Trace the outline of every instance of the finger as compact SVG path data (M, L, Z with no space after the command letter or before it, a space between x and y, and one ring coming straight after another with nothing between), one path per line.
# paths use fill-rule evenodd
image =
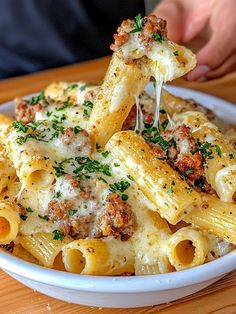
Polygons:
M158 17L165 19L167 21L168 33L168 38L173 41L178 43L182 41L183 29L183 8L181 4L181 2L175 1L162 1L161 4L156 7L153 13L154 14Z
M188 74L187 79L193 81L200 80L204 77L207 77L207 73L208 73L218 68L224 64L229 57L233 54L234 48L234 40L227 34L223 35L219 32L214 32L210 40L197 54L197 67Z
M220 67L207 73L206 78L209 79L214 79L225 75L234 71L236 71L236 53L233 53Z
M201 64L207 65L212 69L218 68L222 64L224 63L227 58L231 55L235 48L235 42L232 38L232 34L230 31L222 33L222 32L220 28L213 31L212 36L209 41L197 54L197 60L198 64L203 65Z
M188 42L192 40L205 28L208 23L210 15L210 8L209 1L201 0L196 4L198 4L196 9L191 10L187 16L186 26L184 31L183 38L183 42Z

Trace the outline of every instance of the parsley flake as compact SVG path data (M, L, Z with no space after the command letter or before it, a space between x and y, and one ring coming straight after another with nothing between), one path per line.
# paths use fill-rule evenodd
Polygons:
M24 124L20 121L14 121L12 124L12 126L16 129L17 129L18 132L21 132L26 133L27 132L29 128Z
M35 96L32 97L29 102L30 105L33 106L39 103L40 101L45 99L45 95L43 90L39 95ZM49 104L47 103L46 103L47 105Z
M194 170L190 168L186 168L184 173L186 174L184 175L191 175L194 171Z
M123 201L127 201L128 199L128 195L126 194L122 194L121 198L122 198Z
M127 175L128 179L131 179L129 180L134 181L134 179L131 175Z
M53 232L54 236L53 239L56 240L63 240L64 236L63 232L59 230L54 230Z
M29 207L27 207L26 210L27 212L32 213L34 211Z
M20 218L24 221L26 221L28 217L29 216L22 214L20 214Z
M81 127L79 126L75 126L73 129L75 134L78 134L80 131Z
M38 217L43 220L48 221L49 219L50 218L46 215L42 216L43 215L38 214Z
M60 198L62 194L61 191L57 191L55 195L55 198Z
M221 157L222 157L222 153L220 148L219 145L215 145L215 149L218 156Z
M109 189L111 192L120 191L122 193L127 189L130 187L130 183L127 181L121 180L123 181L116 182L113 184L109 184Z
M141 14L137 14L139 15L135 16L134 21L134 27L135 27L134 29L130 31L130 33L134 33L139 32L142 30L143 26L143 17L142 19Z
M72 216L77 213L78 210L70 209L68 211L68 215L71 216Z
M157 32L153 34L153 38L154 40L160 42L161 44L164 40L164 37L160 34Z
M175 185L175 181L172 181L170 186L168 190L167 189L167 193L171 194L172 193L174 192L173 188Z
M109 151L105 151L101 153L104 158L107 158L110 153Z

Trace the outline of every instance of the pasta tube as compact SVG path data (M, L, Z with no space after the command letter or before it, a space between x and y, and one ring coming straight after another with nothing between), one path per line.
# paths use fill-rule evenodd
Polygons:
M41 232L43 233L38 233L30 235L24 236L19 237L19 244L27 251L37 259L43 266L51 268L58 268L58 265L61 265L61 252L65 244L71 241L71 237L65 237L62 241L53 239L53 233L45 233Z
M6 201L1 200L0 203L0 244L8 244L12 241L14 241L17 236L19 228L20 220L19 216L17 212L10 203L4 202Z
M16 170L16 172L22 184L22 187L31 190L37 190L49 188L55 178L54 174L54 170L52 165L52 161L44 155L44 146L39 145L39 143L33 145L19 144L16 141L19 136L18 130L13 127L7 129L2 140L5 146L6 151Z
M184 227L175 232L170 238L167 242L166 246L167 248L167 254L169 258L171 265L178 271L184 269L189 268L203 264L206 258L206 255L208 251L208 244L207 239L202 232L192 227Z
M14 247L13 251L13 255L18 257L28 262L36 264L39 264L38 260L31 255L31 253L27 251L19 244L15 244Z
M130 241L123 242L119 240L112 238L108 238L106 239L84 239L76 240L70 243L63 248L63 260L66 270L70 272L76 273L80 273L86 275L121 275L126 272L130 273L134 273L134 255Z
M170 236L171 232L166 221L160 217L158 213L145 209L141 209L140 213L136 213L138 221L138 228L134 234L131 239L134 248L135 256L135 275L147 275L170 272L172 271L165 249L165 243Z
M6 155L6 154L4 151L2 146L0 144L0 193L15 179L16 175L15 169L14 168L11 162Z
M190 223L202 229L208 230L209 232L230 242L236 244L236 205L232 203L225 203L216 197L212 195L206 194L202 194L202 200L203 200L202 204L192 210L184 219L188 223Z
M146 143L143 138L132 131L123 131L115 134L106 145L106 149L110 152L111 156L121 164L127 172L127 173L133 177L135 181L143 192L155 205L160 215L170 223L175 224L190 212L194 206L200 200L198 193L189 189L187 183L180 179L178 175L165 161L158 159L158 157Z
M234 151L229 143L215 125L209 122L205 115L199 112L188 112L178 115L174 115L173 120L179 123L183 123L191 127L193 137L200 142L201 145L210 145L205 150L207 155L205 159L206 164L205 171L207 181L216 191L221 200L225 202L232 202L236 197L236 164L234 156L235 151Z
M94 143L99 143L103 148L109 139L115 132L120 131L125 120L136 101L136 97L140 94L149 80L150 75L144 71L140 64L136 62L127 65L116 53L114 53L101 88L94 100L94 106L89 121L90 134L93 139Z

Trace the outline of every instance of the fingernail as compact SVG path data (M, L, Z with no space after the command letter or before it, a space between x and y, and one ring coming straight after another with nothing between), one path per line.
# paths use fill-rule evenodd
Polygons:
M210 71L210 67L206 65L200 65L198 66L189 73L188 72L187 79L190 81L195 81L205 77L205 74Z

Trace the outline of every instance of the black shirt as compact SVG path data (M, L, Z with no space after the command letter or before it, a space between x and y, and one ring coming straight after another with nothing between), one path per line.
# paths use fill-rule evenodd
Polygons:
M98 57L109 54L109 46L112 41L112 36L122 19L132 18L139 13L144 14L144 1L136 0L0 0L0 78L3 78L25 74L48 68L60 66Z

